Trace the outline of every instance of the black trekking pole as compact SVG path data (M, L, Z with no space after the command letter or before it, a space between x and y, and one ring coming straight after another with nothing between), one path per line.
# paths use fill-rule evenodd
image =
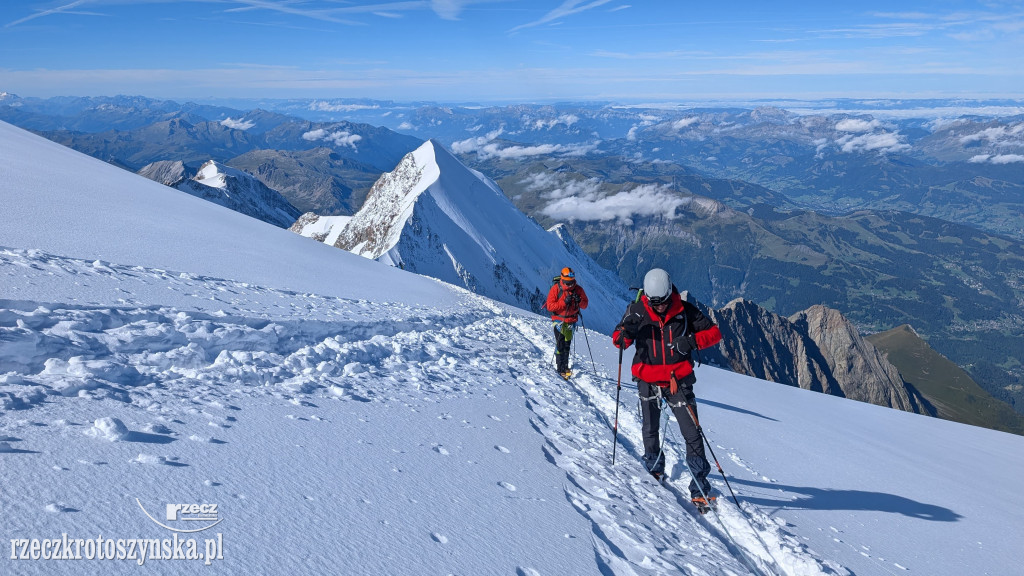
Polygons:
M618 419L619 405L621 386L621 375L623 350L620 345L618 359L618 374L617 383L616 402L615 417L613 429L613 452L612 463L614 466L617 446L617 435Z
M707 447L712 457L719 472L722 476L729 490L736 505L742 510L735 494L732 489L726 476L715 455L711 446L698 421L692 405L689 401L685 401L685 405L690 416L697 430Z
M580 311L579 316L582 330L584 334L587 346L592 362L593 373L596 377L597 374L596 365L592 352L592 349L589 343L589 338L586 331L585 324L583 318L582 311Z

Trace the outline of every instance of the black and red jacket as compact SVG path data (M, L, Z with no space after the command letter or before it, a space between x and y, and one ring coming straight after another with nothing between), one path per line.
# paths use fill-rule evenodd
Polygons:
M621 336L624 349L636 343L636 349L632 365L632 374L638 380L668 387L672 373L679 381L693 374L691 355L692 349L704 349L716 345L722 338L719 328L695 306L682 300L674 286L669 305L664 318L657 314L650 305L646 295L641 295L640 300L630 304L613 334L613 341L618 348Z

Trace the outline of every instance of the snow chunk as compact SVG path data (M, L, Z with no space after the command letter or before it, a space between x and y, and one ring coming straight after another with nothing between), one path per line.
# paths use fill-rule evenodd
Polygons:
M83 433L88 436L113 442L124 440L128 436L129 431L123 422L116 418L106 417L95 420L93 427Z

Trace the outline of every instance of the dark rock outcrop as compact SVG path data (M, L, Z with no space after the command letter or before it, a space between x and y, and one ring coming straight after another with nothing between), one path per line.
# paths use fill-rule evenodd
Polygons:
M924 413L919 395L904 382L897 369L871 344L860 335L855 326L838 311L817 305L787 318L775 314L749 301L737 298L718 311L707 311L718 324L723 334L723 341L719 346L704 353L705 360L757 378L915 413Z

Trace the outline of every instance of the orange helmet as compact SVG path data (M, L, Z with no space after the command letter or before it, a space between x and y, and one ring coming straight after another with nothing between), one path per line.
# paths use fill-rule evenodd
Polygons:
M563 281L575 281L575 277L574 272L570 267L564 267L561 271L560 279Z

